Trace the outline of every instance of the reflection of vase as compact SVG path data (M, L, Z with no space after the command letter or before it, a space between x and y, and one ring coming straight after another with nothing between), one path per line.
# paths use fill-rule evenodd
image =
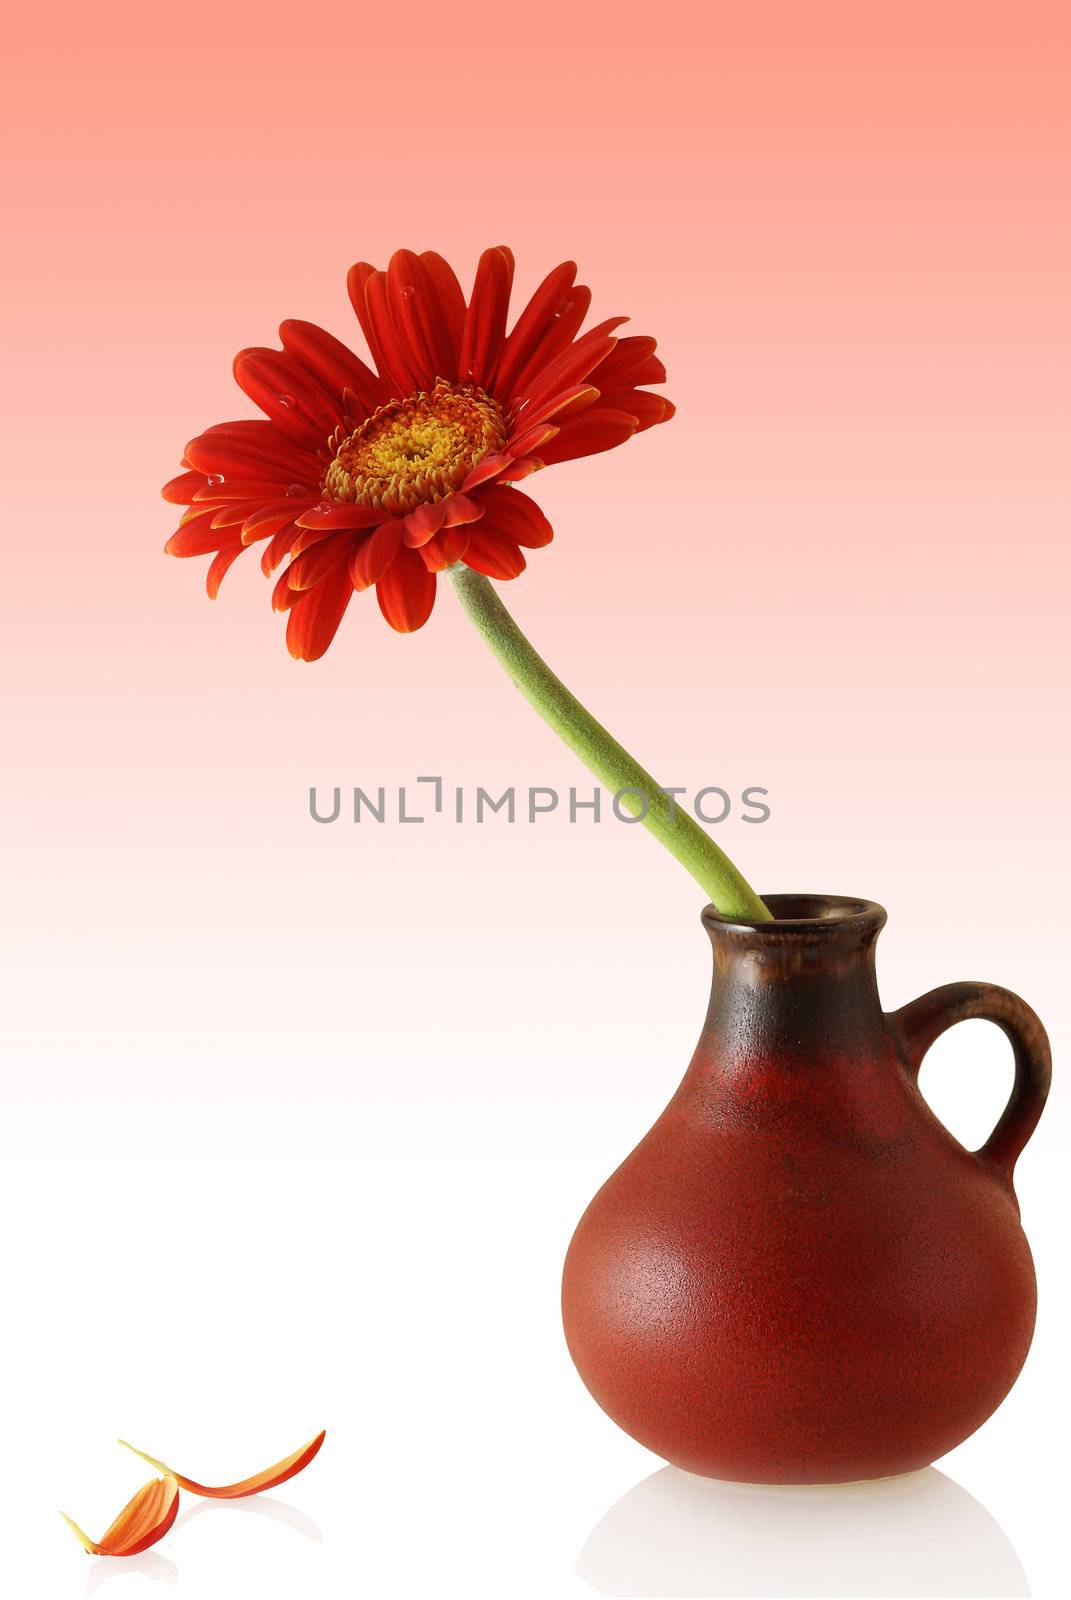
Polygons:
M864 1484L798 1487L721 1484L662 1468L631 1490L605 1514L586 1542L577 1562L577 1574L599 1593L639 1600L697 1600L721 1596L864 1597L1022 1597L1030 1593L1019 1558L997 1522L967 1491L935 1469Z
M677 1466L712 1477L757 1483L841 1482L907 1472L931 1463L978 1427L1007 1393L1026 1356L1035 1317L1035 1278L1012 1187L1012 1167L1040 1114L1048 1084L1049 1054L1043 1028L1022 1000L988 984L951 984L886 1017L880 1010L873 949L886 916L876 904L835 898L773 896L773 923L742 924L703 914L714 947L714 979L707 1021L690 1068L667 1110L592 1202L576 1230L565 1265L562 1308L571 1354L594 1397L627 1432ZM1015 1049L1016 1083L1005 1114L980 1152L968 1153L933 1115L916 1086L920 1060L938 1033L967 1017L986 1017L1004 1028Z

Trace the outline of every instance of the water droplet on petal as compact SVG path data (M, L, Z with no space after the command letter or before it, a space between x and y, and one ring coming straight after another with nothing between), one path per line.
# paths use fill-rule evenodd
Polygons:
M206 486L210 488L217 488L225 483L225 474L212 474L207 477L206 482Z
M286 493L287 497L305 497L308 492L302 484L294 483L287 487Z
M287 394L280 394L276 396L277 403L284 409L290 409L295 405L294 396Z

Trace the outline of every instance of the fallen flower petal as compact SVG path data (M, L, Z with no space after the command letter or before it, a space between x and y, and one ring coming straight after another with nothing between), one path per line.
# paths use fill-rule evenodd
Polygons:
M151 1480L137 1492L99 1541L92 1541L79 1526L64 1513L60 1514L79 1540L88 1554L124 1557L136 1555L158 1542L172 1526L177 1515L179 1502L179 1482L163 1468L166 1476Z
M197 1495L213 1498L239 1498L255 1494L279 1485L303 1470L316 1455L323 1444L326 1430L322 1430L315 1438L285 1459L249 1478L224 1487L208 1487L178 1473L155 1458L137 1449L122 1439L119 1443L158 1469L170 1475L178 1485Z

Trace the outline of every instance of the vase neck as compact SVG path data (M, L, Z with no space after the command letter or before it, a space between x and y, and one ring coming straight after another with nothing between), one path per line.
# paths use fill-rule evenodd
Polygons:
M703 917L713 946L713 983L703 1039L722 1064L758 1055L788 1060L855 1056L882 1035L883 1023L875 969L875 943L886 918L881 908L870 903L823 897L766 897L775 920L761 924L733 923L707 911Z

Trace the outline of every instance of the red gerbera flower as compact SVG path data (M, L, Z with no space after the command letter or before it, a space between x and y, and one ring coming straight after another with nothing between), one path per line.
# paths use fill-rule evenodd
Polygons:
M421 627L433 609L437 573L459 561L495 579L515 578L526 566L522 549L549 544L553 530L537 504L513 485L542 466L605 450L673 414L671 402L638 386L666 379L652 338L614 336L624 318L613 318L578 336L591 299L570 261L549 272L507 335L505 327L515 262L507 247L483 252L468 305L450 265L434 252L397 251L385 273L360 262L349 271L348 290L376 370L323 330L293 319L280 325L281 349L246 349L234 360L235 379L268 419L217 423L187 445L181 475L164 486L164 498L189 507L165 549L178 557L215 553L206 581L213 599L228 568L246 546L267 539L261 562L266 575L290 558L274 590L274 608L289 611L286 643L297 659L318 659L332 640L353 593L374 586L384 618L401 633Z

